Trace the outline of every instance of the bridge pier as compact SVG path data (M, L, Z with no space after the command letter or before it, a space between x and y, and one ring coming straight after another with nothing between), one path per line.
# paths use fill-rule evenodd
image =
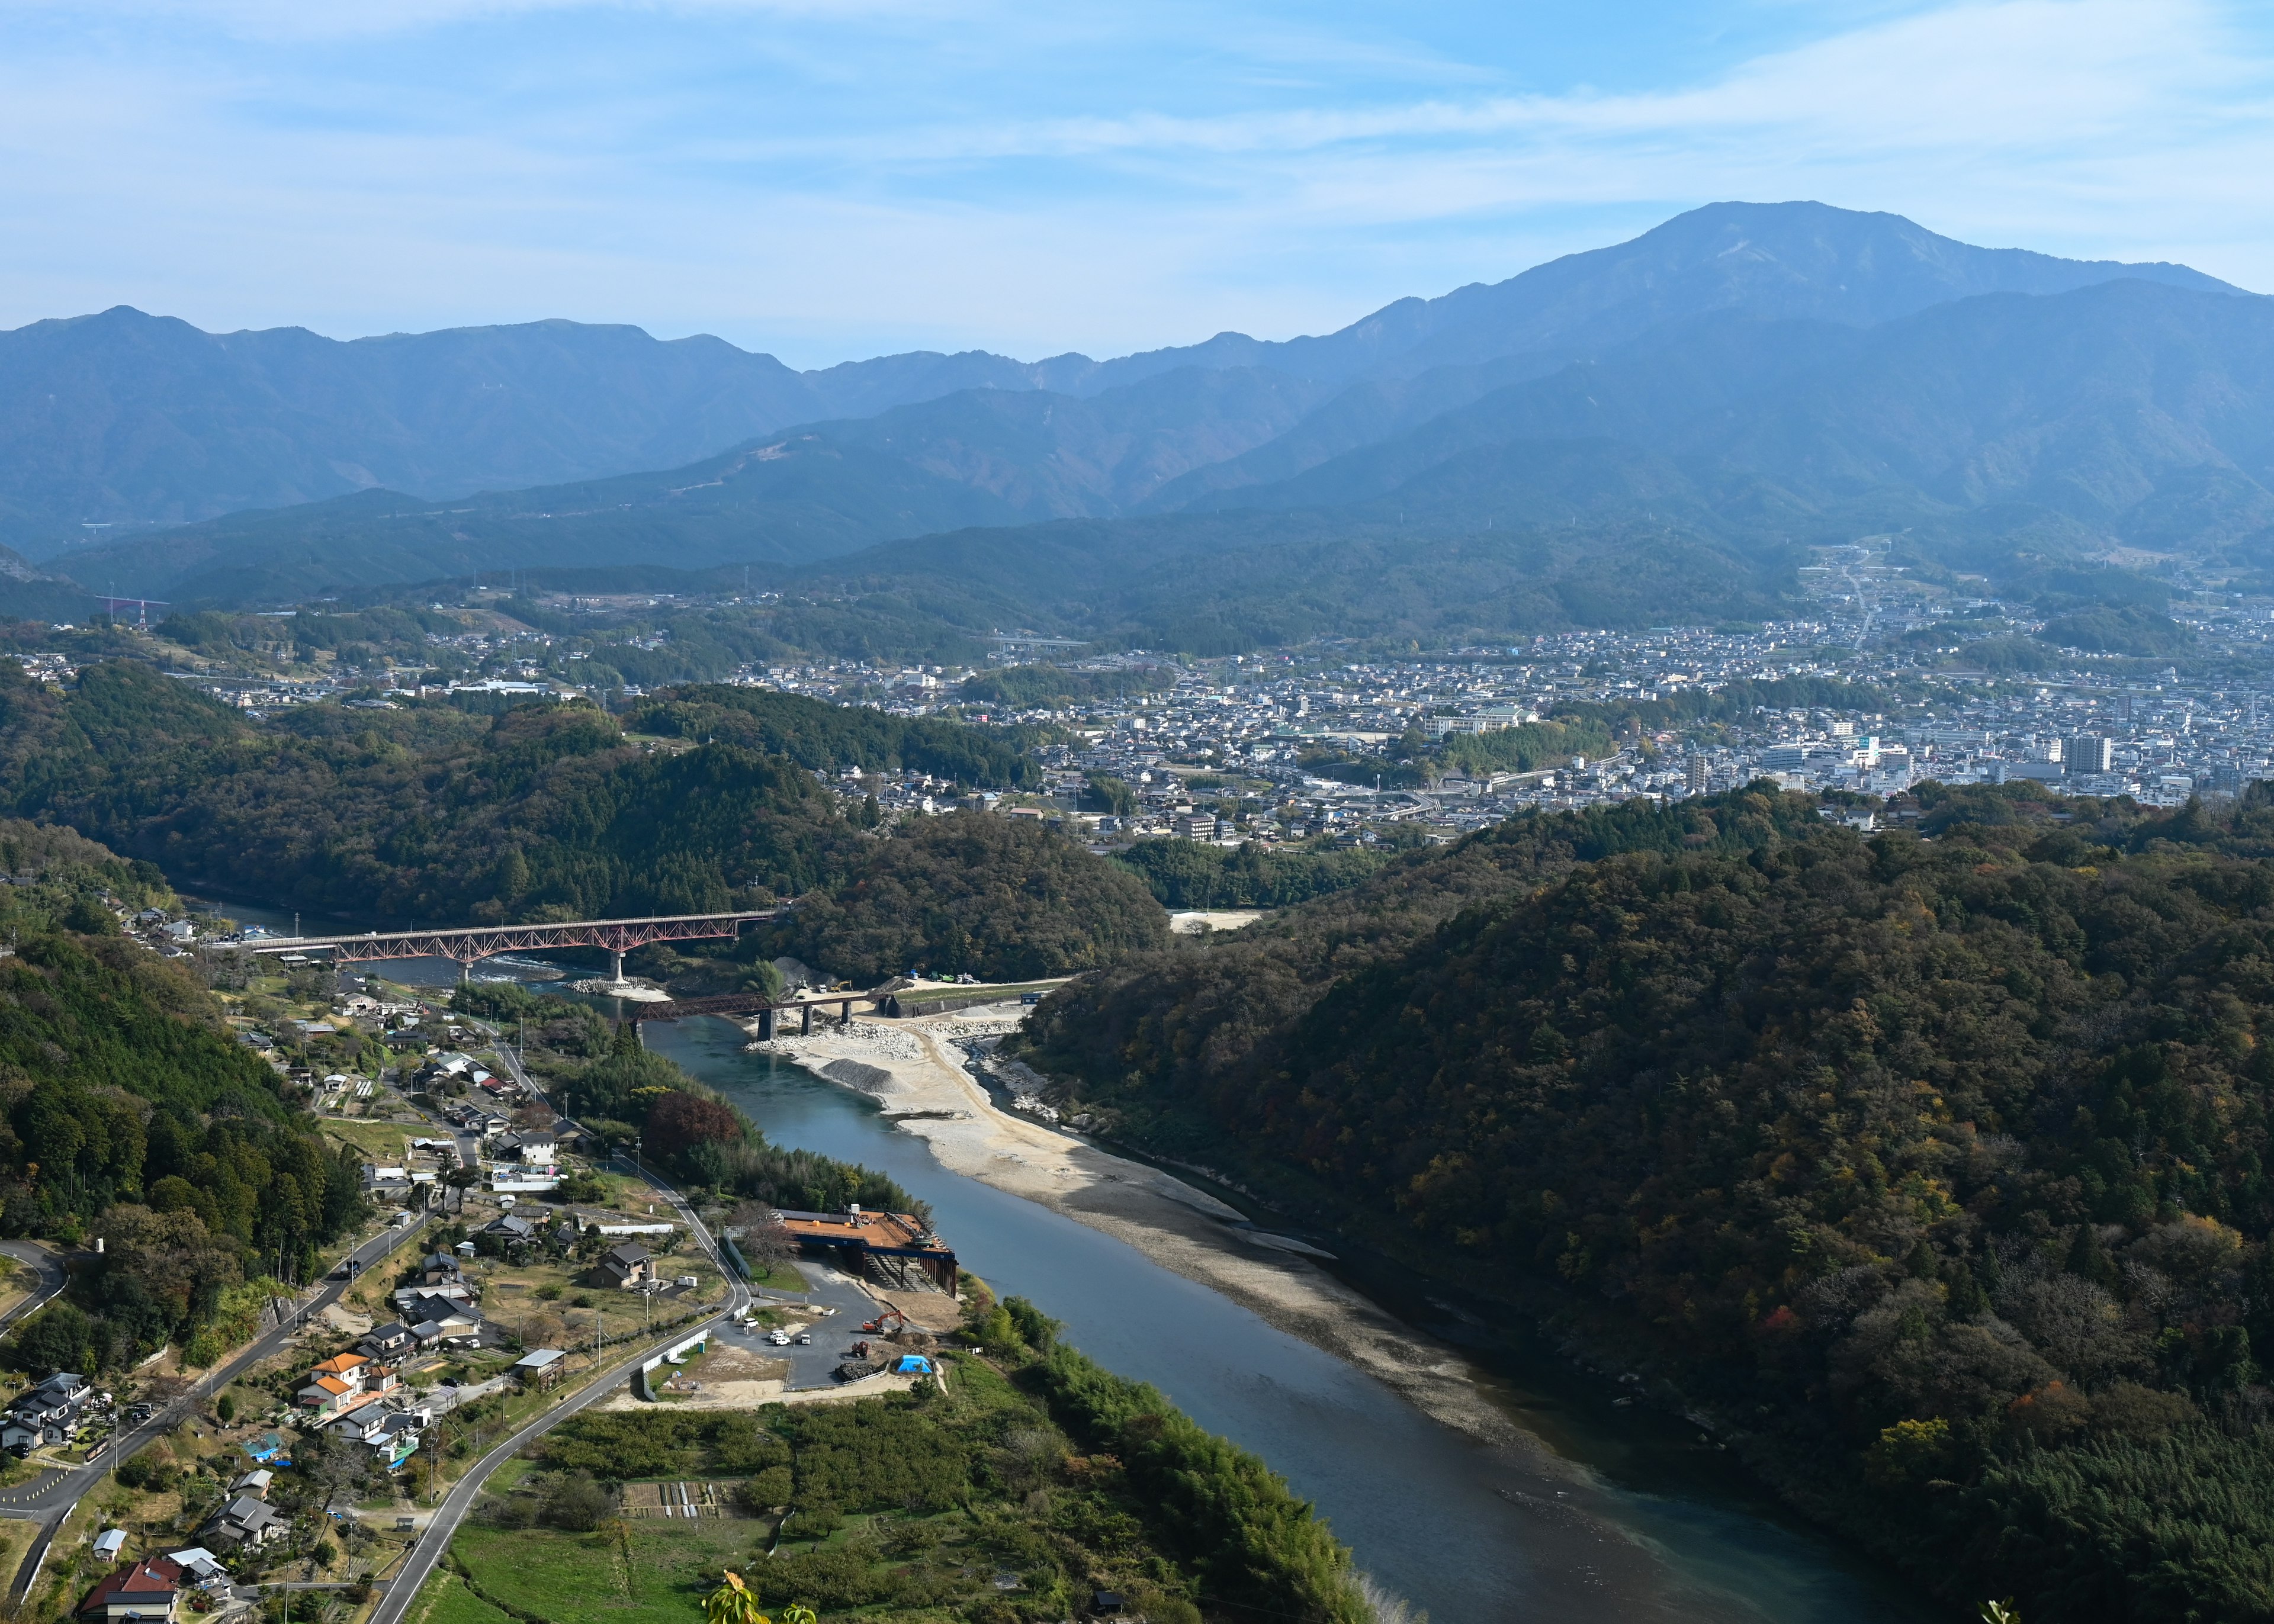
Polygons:
M840 1026L849 1027L852 1020L852 999L847 999L840 1004Z
M614 983L621 984L624 981L624 964L625 953L621 951L614 951L613 954L613 971L611 979Z
M776 1011L771 1007L759 1011L757 1039L762 1041L772 1040L776 1035Z
M813 1006L809 1002L802 1005L801 1035L809 1035L811 1032Z

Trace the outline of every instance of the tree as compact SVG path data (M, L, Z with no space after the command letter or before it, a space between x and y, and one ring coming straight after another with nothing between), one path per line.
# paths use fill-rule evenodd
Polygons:
M449 1169L444 1176L443 1182L451 1189L458 1192L457 1206L462 1212L465 1191L478 1184L482 1177L477 1167L461 1166Z
M590 1532L606 1520L612 1507L608 1495L588 1473L582 1470L558 1475L547 1487L542 1501L540 1515L550 1525L574 1531Z
M666 1163L677 1160L698 1143L712 1141L734 1142L744 1137L742 1121L732 1107L719 1100L681 1090L672 1090L658 1098L649 1110L643 1135L645 1154Z

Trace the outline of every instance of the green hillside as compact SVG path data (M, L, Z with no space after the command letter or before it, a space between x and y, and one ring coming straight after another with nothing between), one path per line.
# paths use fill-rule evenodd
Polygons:
M13 1369L124 1370L169 1341L190 1344L208 1332L231 1341L246 1328L235 1320L266 1299L246 1283L265 1276L308 1279L317 1247L338 1237L363 1211L353 1156L332 1151L282 1093L280 1073L226 1034L216 1003L192 974L122 939L106 897L131 907L173 901L157 871L56 828L0 820L0 862L15 882L0 891L0 931L13 946L0 962L0 1233L76 1244L92 1234L107 1237L106 1252L77 1274L68 1297L16 1331L3 1356Z
M2018 1594L2025 1615L2143 1620L2260 1616L2274 1605L2262 1538L2274 1515L2263 1485L2259 1358L2274 1339L2274 1190L2265 1180L2274 962L2274 803L2152 817L2024 790L1927 790L1922 830L1866 839L1821 822L1804 798L1750 792L1659 808L1521 819L1220 943L1128 961L1048 1001L1030 1054L1115 1132L1236 1172L1298 1214L1366 1236L1420 1269L1542 1312L1609 1360L1669 1380L1800 1504L1956 1595ZM2118 1536L2124 1502L2159 1507L2154 1550Z
M636 727L670 742L629 737L619 721L588 705L523 705L487 719L435 706L392 712L313 706L260 724L142 665L117 661L88 667L68 693L49 689L0 663L0 794L14 814L67 823L162 866L177 879L319 911L409 922L486 922L714 912L811 895L817 910L794 924L797 945L817 966L871 968L887 942L887 974L919 962L943 973L986 970L1016 951L1021 974L1054 974L1160 941L1159 910L1136 884L1073 844L1041 829L1006 831L995 819L945 867L922 858L944 835L921 822L884 840L852 826L814 771L914 768L977 787L1028 783L1034 764L990 729L902 718L749 689L679 689L642 705ZM992 912L1005 895L1034 896L1047 913L1015 949ZM856 924L872 876L906 903L885 936Z

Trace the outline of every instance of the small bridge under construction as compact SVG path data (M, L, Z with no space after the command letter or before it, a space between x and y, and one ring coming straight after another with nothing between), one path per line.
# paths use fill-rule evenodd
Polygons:
M734 937L744 925L779 917L779 908L719 914L400 931L313 936L267 937L242 945L243 950L265 956L326 952L334 965L425 957L448 958L459 964L462 980L473 963L502 953L536 951L570 946L597 946L614 954L613 980L621 982L625 953L658 942Z

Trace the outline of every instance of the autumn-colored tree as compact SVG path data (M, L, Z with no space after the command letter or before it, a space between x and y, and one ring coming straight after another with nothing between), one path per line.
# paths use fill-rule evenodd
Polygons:
M643 1133L644 1150L650 1158L667 1161L674 1158L702 1141L738 1141L745 1136L742 1123L733 1109L719 1100L674 1089L660 1095L650 1109Z

